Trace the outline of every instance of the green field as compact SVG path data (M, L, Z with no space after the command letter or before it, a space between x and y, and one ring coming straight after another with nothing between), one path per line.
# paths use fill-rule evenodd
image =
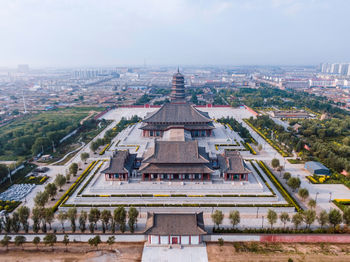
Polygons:
M94 115L105 109L103 108L87 107L72 108L56 109L51 111L47 111L35 114L29 114L6 125L0 128L0 160L19 160L26 159L41 152L43 148L45 154L52 153L52 143L54 143L55 147L59 146L59 140L80 126L80 122L93 111L95 111ZM90 130L93 124L91 120L83 123Z

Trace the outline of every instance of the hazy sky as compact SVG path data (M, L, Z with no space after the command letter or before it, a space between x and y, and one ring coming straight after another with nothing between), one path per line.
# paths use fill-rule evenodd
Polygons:
M145 58L148 65L192 65L209 64L213 65L282 64L316 64L324 61L337 62L350 62L350 48L349 19L350 0L164 0L9 0L0 0L0 66L15 66L21 63L28 63L31 67L50 66L82 66L127 65L143 64Z

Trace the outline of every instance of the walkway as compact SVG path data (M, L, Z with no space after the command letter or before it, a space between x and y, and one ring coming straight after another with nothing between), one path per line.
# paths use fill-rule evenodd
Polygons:
M164 247L158 246L149 246L145 245L143 251L142 258L142 262L180 262L178 261L185 262L208 262L208 258L205 244L204 246L187 246L182 248L178 247L169 248L168 246Z

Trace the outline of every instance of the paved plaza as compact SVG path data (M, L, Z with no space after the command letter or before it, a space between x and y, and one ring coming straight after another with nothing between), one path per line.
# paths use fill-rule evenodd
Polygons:
M143 250L142 257L142 262L180 262L178 261L187 262L207 262L208 258L205 244L202 246L197 246L175 247L170 248L167 246L151 246L145 245Z

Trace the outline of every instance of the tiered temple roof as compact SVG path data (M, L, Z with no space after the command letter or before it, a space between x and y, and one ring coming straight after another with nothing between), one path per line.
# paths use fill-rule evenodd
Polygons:
M121 151L116 151L113 157L111 158L110 163L108 168L104 169L101 173L110 174L129 173L132 169L136 156L136 154L130 154L128 150L122 150L124 151L119 150Z
M141 173L180 173L184 174L185 173L191 174L200 173L212 173L213 171L209 166L210 162L204 148L198 147L198 141L155 141L155 146L151 148L147 151L140 170Z
M172 128L182 128L191 131L198 130L209 130L214 129L214 127L208 113L199 110L185 101L185 95L184 78L181 73L177 72L173 77L173 84L171 94L171 103L167 103L163 105L160 109L155 112L148 115L146 117L143 121L143 124L141 128L143 130L166 131Z
M223 155L218 155L218 160L220 168L223 173L232 174L247 174L252 173L245 165L243 159L238 151L227 151L226 149Z
M147 218L146 225L145 234L152 235L202 235L207 234L204 228L203 212L193 214L187 213L175 213L177 214L169 213L147 213Z

